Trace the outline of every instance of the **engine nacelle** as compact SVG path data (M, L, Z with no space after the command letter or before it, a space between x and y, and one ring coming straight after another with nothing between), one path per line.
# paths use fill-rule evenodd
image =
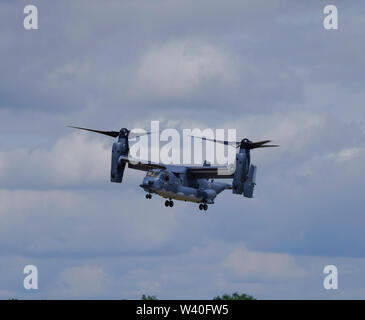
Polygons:
M241 153L237 153L236 156L236 166L232 184L232 192L235 194L242 194L244 189L244 183L246 179L248 172L249 160L247 157L245 152Z
M247 179L244 183L243 193L245 197L249 198L253 198L253 195L254 187L256 184L256 175L257 167L253 165L250 165L249 173L248 174Z
M126 163L124 161L120 161L120 156L124 155L128 155L129 150L128 141L127 139L120 139L119 141L114 143L113 146L112 150L111 167L111 182L120 183L122 182L125 167Z

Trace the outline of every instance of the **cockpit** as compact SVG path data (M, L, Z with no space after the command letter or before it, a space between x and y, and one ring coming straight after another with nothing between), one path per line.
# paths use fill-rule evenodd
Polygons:
M146 177L150 177L154 179L163 181L168 182L169 180L169 174L161 170L157 170L153 169L155 170L148 171L146 175Z
M159 170L150 170L152 171L148 171L146 175L148 177L152 177L156 178L160 175L161 171Z

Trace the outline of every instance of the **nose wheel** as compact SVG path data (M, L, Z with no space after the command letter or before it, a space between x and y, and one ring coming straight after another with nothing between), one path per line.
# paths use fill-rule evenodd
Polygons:
M208 205L204 203L204 205L202 202L199 206L199 209L202 210L206 211L208 209Z
M148 193L148 195L147 193L145 197L147 198L145 199L151 199L152 197L152 195Z
M174 203L172 200L166 200L165 202L165 206L168 207L173 207Z

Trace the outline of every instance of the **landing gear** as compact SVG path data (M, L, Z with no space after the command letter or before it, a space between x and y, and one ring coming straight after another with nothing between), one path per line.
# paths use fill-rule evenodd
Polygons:
M202 210L206 211L208 208L208 206L205 202L204 204L202 203L199 205L199 209Z
M166 200L165 202L165 206L168 207L173 207L174 203L172 200Z
M151 199L152 197L152 195L150 194L146 194L145 198L146 196L146 199Z

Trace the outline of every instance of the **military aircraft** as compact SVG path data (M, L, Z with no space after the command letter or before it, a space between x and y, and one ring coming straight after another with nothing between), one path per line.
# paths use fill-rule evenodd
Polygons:
M233 146L240 149L236 155L236 163L234 172L224 171L227 167L212 166L205 161L203 165L199 166L170 165L161 163L157 163L138 161L129 157L129 140L130 130L123 128L119 131L103 131L79 127L69 126L72 128L93 132L109 136L117 139L112 148L111 169L111 182L121 183L126 165L130 168L147 172L140 187L146 192L146 199L152 199L152 194L156 194L166 199L165 204L166 207L173 207L174 203L172 199L199 203L199 210L208 210L208 204L213 204L218 194L225 190L232 190L233 194L243 194L243 197L252 198L255 184L257 167L250 163L250 149L269 147L277 147L277 145L267 145L271 140L253 142L247 139L244 139L238 142L223 141L201 137L193 137L208 141ZM232 179L232 183L220 182L216 182L215 179ZM143 134L134 136L135 138Z

